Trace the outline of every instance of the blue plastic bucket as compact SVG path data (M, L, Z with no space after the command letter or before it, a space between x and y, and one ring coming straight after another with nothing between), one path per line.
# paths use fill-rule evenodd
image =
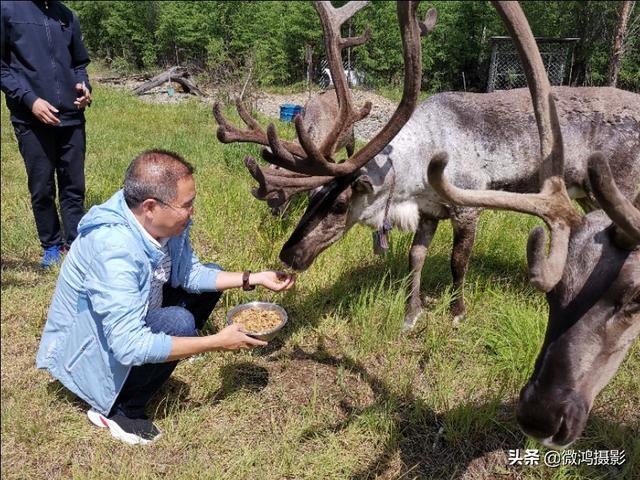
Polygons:
M283 122L291 122L296 115L303 113L304 110L302 106L293 104L282 104L280 107L280 120Z

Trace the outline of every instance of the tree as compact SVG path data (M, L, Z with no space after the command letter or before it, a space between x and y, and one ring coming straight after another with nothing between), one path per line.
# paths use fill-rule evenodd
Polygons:
M624 45L626 34L628 21L634 6L635 2L626 0L620 3L618 18L611 54L609 66L608 81L609 86L616 87L620 66L620 60L624 52Z
M105 61L117 70L140 69L151 70L178 63L205 74L214 83L236 83L247 78L246 68L252 66L252 80L261 85L287 85L304 80L306 74L305 45L310 45L316 68L324 54L321 24L311 2L220 0L180 1L94 1L70 0L65 2L79 17L86 45L93 59ZM640 36L640 10L630 7L620 51L612 52L612 40L622 17L618 9L620 2L568 0L558 1L521 2L535 36L545 37L578 37L570 79L572 85L605 85L609 80L609 71L615 71L619 87L640 92L640 49L632 45ZM431 6L438 10L438 21L434 32L423 40L423 89L432 92L454 90L485 91L492 36L507 34L490 1L483 0L471 2L434 1L420 5L421 18ZM351 62L365 77L366 84L383 87L402 84L402 56L395 1L373 1L350 21L353 36L362 34L367 27L373 29L370 41L351 50ZM340 6L344 1L333 0L334 6ZM342 35L348 35L346 24Z

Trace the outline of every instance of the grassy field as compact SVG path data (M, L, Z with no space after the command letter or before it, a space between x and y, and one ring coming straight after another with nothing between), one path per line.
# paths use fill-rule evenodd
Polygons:
M544 334L547 311L544 297L528 285L524 260L527 232L536 221L520 215L486 212L482 218L467 281L468 317L454 328L446 310L451 297L449 262L451 235L449 224L443 224L436 235L423 274L423 291L429 306L412 334L401 335L411 236L393 231L388 258L373 257L369 230L359 226L326 252L299 278L296 290L285 294L228 291L211 319L210 332L222 326L226 310L241 301L272 300L286 307L291 319L282 336L263 349L245 353L211 353L181 363L167 385L153 401L149 410L164 436L148 447L130 447L87 422L85 405L44 372L35 369L35 355L57 274L37 269L40 253L27 191L25 173L4 103L2 107L2 479L205 479L363 479L367 478L526 479L640 479L640 428L639 341L634 346L616 376L597 399L585 433L572 450L625 449L627 461L623 466L507 466L508 449L543 448L520 433L513 414L517 395L529 375ZM126 165L144 148L164 148L179 152L195 165L198 198L193 240L202 261L216 261L229 270L279 268L278 252L305 206L299 201L286 219L272 219L267 207L250 196L251 178L241 163L245 155L258 152L254 146L218 144L210 107L195 100L175 105L148 104L124 92L96 85L93 105L88 112L87 207L104 201L121 186Z

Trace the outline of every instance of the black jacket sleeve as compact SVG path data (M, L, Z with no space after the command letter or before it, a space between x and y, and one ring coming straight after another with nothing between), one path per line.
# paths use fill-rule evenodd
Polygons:
M10 48L10 25L9 23L10 13L7 8L2 8L2 23L0 39L1 66L0 71L0 89L12 100L17 103L23 103L30 111L33 104L38 97L31 89L28 85L24 85L13 73L9 67Z
M83 43L80 25L77 17L73 14L73 26L72 35L71 52L73 67L76 75L77 83L84 83L91 92L91 86L89 82L89 78L87 73L86 68L90 61L88 53Z

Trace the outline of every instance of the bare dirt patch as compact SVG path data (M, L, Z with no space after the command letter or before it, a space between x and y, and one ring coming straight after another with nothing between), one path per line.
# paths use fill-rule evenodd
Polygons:
M370 114L364 119L355 125L355 135L357 139L367 141L374 137L389 119L397 107L396 103L371 91L361 90L352 90L355 108L360 108L365 102L369 101L373 104ZM280 115L280 106L284 104L294 104L303 106L310 97L308 92L284 94L276 94L260 91L254 93L254 99L253 106L261 113L270 118L278 119ZM171 97L168 93L168 83L154 88L139 96L142 101L159 104L176 104L194 96L184 92L178 84L172 84L174 91ZM131 92L145 81L142 76L134 77L96 77L93 81ZM220 91L204 87L200 87L206 96L200 99L205 102L211 104L220 96Z
M184 92L181 86L174 83L171 85L174 90L170 96L168 90L169 84L167 83L153 88L143 94L137 96L142 100L149 103L160 104L176 104L193 97L191 94ZM128 92L132 93L135 88L143 84L147 79L142 76L125 76L121 77L94 77L92 81Z

